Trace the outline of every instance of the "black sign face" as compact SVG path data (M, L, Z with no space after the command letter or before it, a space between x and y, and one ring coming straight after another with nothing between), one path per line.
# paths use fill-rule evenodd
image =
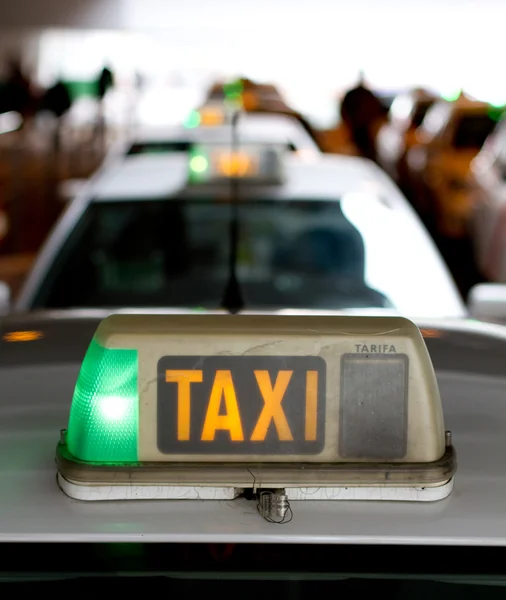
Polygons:
M323 358L312 356L285 357L281 356L216 356L198 357L164 356L158 362L158 408L157 443L159 451L166 454L269 454L273 455L304 454L318 454L323 450L325 441L326 364Z

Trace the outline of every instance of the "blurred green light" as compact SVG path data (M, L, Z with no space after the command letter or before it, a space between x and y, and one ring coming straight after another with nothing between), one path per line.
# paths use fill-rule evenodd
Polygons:
M495 121L500 121L503 117L505 113L506 107L503 103L488 103L490 104L490 108L489 109L488 114L491 119Z
M199 126L201 118L200 115L201 114L197 111L192 111L186 120L184 124L185 128L195 128Z
M238 100L241 96L244 90L244 86L241 80L237 80L224 84L223 88L224 92L226 98L230 100Z
M193 172L198 173L202 173L206 171L208 167L208 161L206 157L201 155L196 155L191 158L190 163L190 168Z
M92 340L84 359L75 389L70 412L67 437L68 450L77 459L88 462L107 463L138 462L138 359L136 350L108 349Z
M458 99L462 92L463 91L459 88L448 93L442 94L442 98L447 101L450 102L456 101Z

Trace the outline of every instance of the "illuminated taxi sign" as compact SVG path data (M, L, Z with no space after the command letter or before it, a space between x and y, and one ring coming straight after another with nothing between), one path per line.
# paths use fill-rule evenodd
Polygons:
M284 456L298 454L320 454L325 444L325 362L321 357L299 356L237 356L233 357L213 356L201 357L203 368L195 368L195 356L183 357L164 357L158 363L158 378L168 384L158 389L158 421L157 442L159 450L165 454L205 454L211 449L214 453L227 454ZM176 428L167 428L159 423L174 423Z
M220 181L228 179L239 179L262 183L278 183L282 181L283 171L281 153L281 149L276 147L264 147L260 145L245 146L233 151L228 145L220 144L213 146L196 146L191 152L189 162L191 183L208 183L214 181Z
M325 498L362 499L435 500L449 495L456 466L450 433L445 432L441 402L434 372L422 335L412 321L399 317L360 317L228 315L114 315L101 322L84 359L74 394L68 424L57 450L60 485L68 495L81 499L182 497L184 490L200 489L195 497L232 498L245 489L286 489L287 496L300 499L303 490L324 490Z
M199 110L199 125L208 127L219 126L224 124L226 120L226 116L223 108L219 107L211 106L207 106L209 107L204 107Z
M259 164L258 156L252 155L242 151L221 151L213 155L214 160L216 160L216 171L221 174L227 177L244 177L254 175L259 172Z

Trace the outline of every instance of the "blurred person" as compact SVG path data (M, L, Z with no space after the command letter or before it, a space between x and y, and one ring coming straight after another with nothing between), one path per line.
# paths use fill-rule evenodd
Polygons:
M46 91L42 99L42 108L51 112L58 118L62 117L72 106L72 100L67 87L60 79L55 84Z
M380 124L385 118L385 109L380 99L366 86L364 74L361 70L358 85L347 92L344 96L340 107L341 117L361 155L376 162L375 136Z
M59 80L43 94L40 106L41 110L45 110L51 113L56 117L57 121L54 133L54 150L56 153L60 151L61 133L61 122L62 118L70 109L72 105L72 100L67 86L60 80Z
M29 77L24 73L20 59L16 57L12 57L8 60L7 71L7 75L3 89L3 98L0 104L9 111L14 111L19 113L23 116L23 121L28 117L33 115L36 102Z
M104 101L106 95L109 90L114 87L115 81L114 75L111 69L106 64L101 71L96 81L97 89L97 97L99 102L97 118L95 129L95 137L98 141L100 150L104 148L106 141L105 137L106 135L105 110Z
M115 79L112 70L106 65L102 70L97 80L97 94L100 101L102 101L109 90L114 87Z

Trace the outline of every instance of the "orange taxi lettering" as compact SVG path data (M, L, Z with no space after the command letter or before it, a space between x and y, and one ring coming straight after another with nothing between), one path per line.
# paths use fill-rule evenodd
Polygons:
M190 438L190 388L191 383L201 383L203 380L203 374L201 370L166 370L166 383L178 383L178 412L177 433L179 441L188 441Z
M218 370L215 375L201 437L201 441L213 441L217 430L224 430L229 431L231 441L244 441L244 437L237 399L233 381L231 371L227 370ZM220 415L220 411L222 396L225 402L226 414Z
M316 441L317 437L317 409L318 387L318 371L307 371L306 376L306 403L305 426L305 441Z
M293 371L279 371L274 387L272 386L268 371L261 371L259 370L254 372L264 403L263 408L251 437L251 441L264 441L266 437L271 421L273 421L280 441L292 441L293 437L281 403L292 375Z

